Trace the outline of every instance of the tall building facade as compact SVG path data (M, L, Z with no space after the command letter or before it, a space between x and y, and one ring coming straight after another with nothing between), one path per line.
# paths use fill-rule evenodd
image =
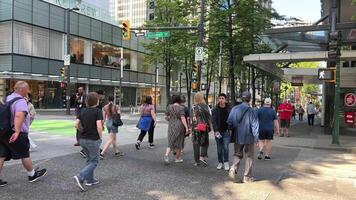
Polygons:
M65 97L65 78L61 77L60 71L64 64L63 58L66 53L67 46L67 25L66 8L41 0L0 0L0 99L4 99L7 94L11 93L15 82L19 80L26 80L30 85L35 107L45 109L62 108ZM71 60L70 73L70 93L74 96L78 87L83 86L87 92L98 91L103 94L103 102L110 95L118 95L118 89L120 85L120 61L123 57L123 66L122 92L122 105L126 107L139 105L145 96L149 95L157 99L158 107L165 104L163 96L165 78L163 70L159 70L157 84L155 67L145 63L145 57L148 53L143 46L145 38L136 38L133 33L130 41L122 40L122 30L119 26L76 12L70 12L70 35L69 39ZM154 87L158 85L158 91L155 96Z

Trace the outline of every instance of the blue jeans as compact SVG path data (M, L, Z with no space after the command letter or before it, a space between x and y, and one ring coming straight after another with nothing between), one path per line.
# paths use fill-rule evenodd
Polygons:
M82 182L86 181L88 183L92 183L95 181L94 176L94 171L96 168L99 162L99 151L102 141L101 139L97 140L84 139L80 139L80 144L83 150L87 157L86 166L82 169L81 170L78 176L79 180Z
M217 148L218 162L220 163L229 162L229 149L230 137L230 133L227 131L219 134L221 134L222 138L219 139L215 137L216 142L217 144Z

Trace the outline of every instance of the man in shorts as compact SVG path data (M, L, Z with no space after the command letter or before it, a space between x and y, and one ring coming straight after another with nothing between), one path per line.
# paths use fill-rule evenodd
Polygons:
M18 81L15 85L13 93L7 97L6 102L8 102L14 99L14 104L13 102L10 108L11 112L11 124L13 127L12 133L6 134L1 134L0 139L0 175L5 161L12 159L21 159L23 165L27 172L29 182L34 182L46 174L47 170L45 169L34 169L32 161L29 151L30 146L28 138L29 127L30 123L30 116L27 103L24 98L28 95L29 90L29 86L26 82L22 81ZM0 179L0 187L7 185L7 182ZM15 98L19 98L16 101Z
M277 110L280 116L281 129L280 133L281 131L280 137L283 137L284 135L287 137L289 137L289 133L288 129L290 128L290 123L293 109L291 104L288 101L288 99L285 99L284 102L279 105ZM284 132L283 130L284 128Z

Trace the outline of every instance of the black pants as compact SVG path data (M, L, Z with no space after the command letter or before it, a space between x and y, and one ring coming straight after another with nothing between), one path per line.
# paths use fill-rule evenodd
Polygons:
M149 136L149 140L148 138L149 143L153 143L154 135L154 123L155 123L153 119L152 122L148 131ZM141 130L140 134L137 140L141 142L142 142L147 132L147 131Z
M312 125L314 125L314 118L315 114L308 114L308 125L314 126Z
M301 112L299 115L299 120L302 121L303 121L303 114Z

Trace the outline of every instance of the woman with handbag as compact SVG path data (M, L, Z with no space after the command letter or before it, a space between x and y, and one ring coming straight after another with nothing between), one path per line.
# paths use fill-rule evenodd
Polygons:
M185 135L188 135L189 133L188 125L186 120L184 108L181 104L181 97L177 95L173 95L172 98L172 104L167 107L166 118L169 123L168 126L168 145L164 159L165 163L169 165L169 155L172 150L175 150L176 154L175 153L176 158L174 162L179 163L183 162L183 160L181 157L181 151L183 147L184 139Z
M152 97L150 96L146 96L146 98L144 102L139 109L141 116L137 125L137 128L141 129L140 130L140 134L135 145L136 149L139 150L142 142L147 132L148 132L149 136L149 148L154 148L155 146L153 142L154 134L154 129L156 125L156 115L154 106L152 104Z
M103 114L105 121L106 127L108 131L109 135L109 139L108 140L103 147L102 151L100 154L100 158L104 160L104 154L111 144L112 145L115 153L114 155L117 156L121 156L124 154L123 153L117 150L117 139L118 127L122 125L122 121L120 124L121 119L120 118L120 109L118 105L114 104L114 98L113 96L109 96L109 103L103 107Z
M208 135L211 130L212 125L210 108L209 108L204 99L203 93L199 92L194 95L194 104L192 110L192 132L193 130L192 136L193 148L194 152L195 166L199 165L201 162L205 166L207 166L208 151L209 141L209 135Z

